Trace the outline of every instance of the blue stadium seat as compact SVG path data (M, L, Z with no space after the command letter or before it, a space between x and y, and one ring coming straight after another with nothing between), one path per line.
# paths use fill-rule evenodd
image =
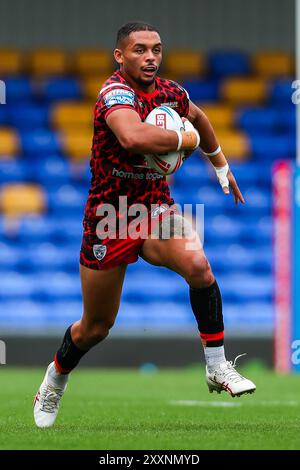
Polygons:
M55 218L54 219L56 222L56 230L53 239L58 243L63 244L67 246L72 245L73 248L76 244L80 246L81 242L83 229L82 222L82 217L65 217L59 220Z
M236 122L238 126L248 132L255 132L277 133L291 132L295 130L296 122L296 113L294 107L288 107L276 106L278 107L262 108L252 108L241 110L237 115Z
M295 91L297 90L292 88L292 80L288 79L281 79L273 82L270 93L269 101L274 104L277 103L281 103L285 105L289 103L292 105L292 101L291 98L293 93L293 89Z
M77 217L83 217L84 206L86 202L87 194L85 190L81 190L73 185L64 185L56 190L50 190L48 194L48 203L49 211L57 215L62 215L65 217L70 217L72 214Z
M21 130L26 129L31 130L35 128L42 128L48 126L49 111L48 106L39 104L25 103L27 104L19 104L8 106L7 115L7 120L10 125L15 127Z
M42 242L38 243L39 242L29 244L24 252L22 257L19 261L23 269L28 267L28 264L32 270L43 271L47 271L51 272L59 270L64 270L66 265L67 259L69 252L65 247L59 247L58 245L48 242Z
M12 271L18 269L19 259L19 250L15 244L5 243L4 238L5 240L3 224L2 216L0 226L1 230L0 237L0 254L1 252L0 261L0 270L3 275L1 273L1 280L4 275L4 273L11 270Z
M2 126L6 124L8 124L7 111L7 106L0 105L0 125Z
M250 63L249 56L247 53L240 51L216 51L208 55L208 65L211 76L216 77L223 77L233 75L244 75L250 73Z
M271 275L249 274L239 273L230 274L218 278L218 282L222 293L225 299L249 301L260 301L271 302L273 298L273 280Z
M231 162L231 168L236 178L239 185L244 188L247 188L249 185L262 186L270 188L271 184L272 172L272 162L270 161L264 162L262 161L258 163L257 162L237 163Z
M17 272L6 272L5 276L2 277L0 285L0 300L17 299L27 299L34 298L37 293L39 286L36 279L34 281L29 275L23 275Z
M48 190L59 187L65 184L70 184L70 163L63 157L58 154L54 154L45 157L41 160L36 160L30 165L33 167L35 178L34 176L34 180L43 185L47 191Z
M178 276L175 278L170 279L170 275L158 275L154 276L149 273L148 277L145 273L143 277L132 275L125 280L123 291L124 300L135 302L137 301L142 302L148 302L170 300L187 300L188 291L186 282Z
M238 243L229 244L225 245L220 243L218 245L206 243L210 241L206 239L204 247L207 256L213 267L217 267L225 272L235 271L256 272L261 269L264 272L271 274L273 265L272 252L270 249L270 244L258 246L260 247Z
M244 302L242 301L231 303L224 303L224 312L226 316L226 328L233 334L239 335L244 333L246 331L248 335L265 336L271 336L273 332L274 309L272 303L264 301L248 301Z
M41 129L31 131L24 131L20 133L21 141L21 146L23 151L25 155L33 157L38 157L50 155L54 154L59 152L60 146L58 137L55 132L49 130Z
M32 98L32 85L30 79L23 77L17 77L13 78L8 78L5 80L6 90L6 102L9 104L15 103L19 104L22 102L29 102Z
M238 241L242 235L244 228L243 223L238 220L235 220L230 217L223 215L218 215L208 219L206 216L205 221L205 238L208 239L212 242L223 241L226 239L230 244L230 241Z
M188 92L191 100L196 102L199 101L205 102L212 101L216 101L219 96L219 86L217 81L207 80L189 80L183 82L183 86Z
M27 166L24 161L9 159L0 159L0 184L6 183L17 182L25 182L31 175L31 168Z
M280 123L279 125L281 130L284 131L291 133L295 133L296 131L296 106L284 106L279 108L278 108L280 112Z
M254 157L259 158L266 160L272 161L276 159L285 158L294 158L296 150L296 140L294 135L278 135L254 134L254 133L249 135L250 144L252 153Z
M42 91L43 96L49 101L62 100L76 100L82 98L82 92L80 83L78 79L69 77L71 78L56 78L48 79L44 84Z
M275 108L264 108L248 108L241 110L237 113L236 122L237 126L247 131L256 131L275 132L278 127L280 120L280 111Z
M37 216L27 216L21 219L19 227L19 234L18 241L26 244L38 242L49 242L53 237L53 235L56 229L57 221L56 222L43 215L39 215Z
M0 326L2 330L14 331L14 333L19 333L23 334L27 331L31 332L38 331L44 334L46 330L49 331L46 317L46 313L48 305L34 300L26 299L19 299L16 301L12 300L8 300L1 302L2 312L0 319Z
M41 292L41 298L51 301L62 300L81 300L81 288L80 283L79 274L73 274L64 272L55 272L50 277L48 273L43 274L39 273L39 284Z
M207 183L209 177L208 174L208 170L207 165L202 161L198 151L196 151L186 160L182 166L179 171L174 174L174 183L175 187L182 186L185 190L187 186L189 187L201 187L202 185Z

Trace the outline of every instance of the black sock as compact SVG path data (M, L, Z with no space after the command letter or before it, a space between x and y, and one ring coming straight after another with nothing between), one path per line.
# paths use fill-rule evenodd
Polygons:
M190 298L191 306L197 322L202 342L205 347L215 347L222 346L224 342L224 327L222 309L222 300L220 291L216 279L215 282L210 286L206 288L194 288L190 287Z
M74 343L71 336L71 326L67 330L63 339L63 341L54 358L56 367L61 374L67 374L76 367L80 360L87 351L80 350Z

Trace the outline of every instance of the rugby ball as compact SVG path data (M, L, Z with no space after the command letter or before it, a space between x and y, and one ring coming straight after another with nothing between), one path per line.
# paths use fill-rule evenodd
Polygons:
M161 154L145 155L145 158L149 167L155 170L162 175L168 175L177 171L181 166L185 157L184 151L176 151L165 154ZM180 130L184 129L182 120L178 113L173 109L165 105L157 107L151 111L145 120L145 122L168 130Z

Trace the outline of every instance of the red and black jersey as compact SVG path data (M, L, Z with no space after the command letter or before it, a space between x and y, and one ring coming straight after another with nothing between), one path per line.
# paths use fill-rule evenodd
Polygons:
M85 210L85 219L95 219L97 207L104 203L111 203L118 209L119 196L127 196L128 205L141 202L150 208L151 204L164 204L172 205L174 202L170 195L170 191L166 178L148 167L143 156L128 152L121 146L118 140L106 123L106 119L110 112L120 108L127 108L134 109L143 121L154 108L163 104L174 108L181 117L187 117L189 110L189 99L186 91L175 82L157 77L155 81L156 85L154 92L147 94L131 88L118 70L105 82L98 96L94 113L94 135L90 165L92 174L91 186Z

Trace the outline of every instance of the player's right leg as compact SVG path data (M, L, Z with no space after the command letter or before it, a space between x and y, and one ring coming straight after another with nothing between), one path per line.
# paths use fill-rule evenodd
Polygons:
M76 366L84 354L93 346L105 339L114 323L119 307L123 283L127 265L123 264L113 268L101 271L93 269L80 265L80 269L83 300L83 317L67 329L62 343L55 356L55 361L48 366L44 379L35 398L34 405L34 417L37 427L51 427L54 423L58 412L60 400L67 387L68 375Z

